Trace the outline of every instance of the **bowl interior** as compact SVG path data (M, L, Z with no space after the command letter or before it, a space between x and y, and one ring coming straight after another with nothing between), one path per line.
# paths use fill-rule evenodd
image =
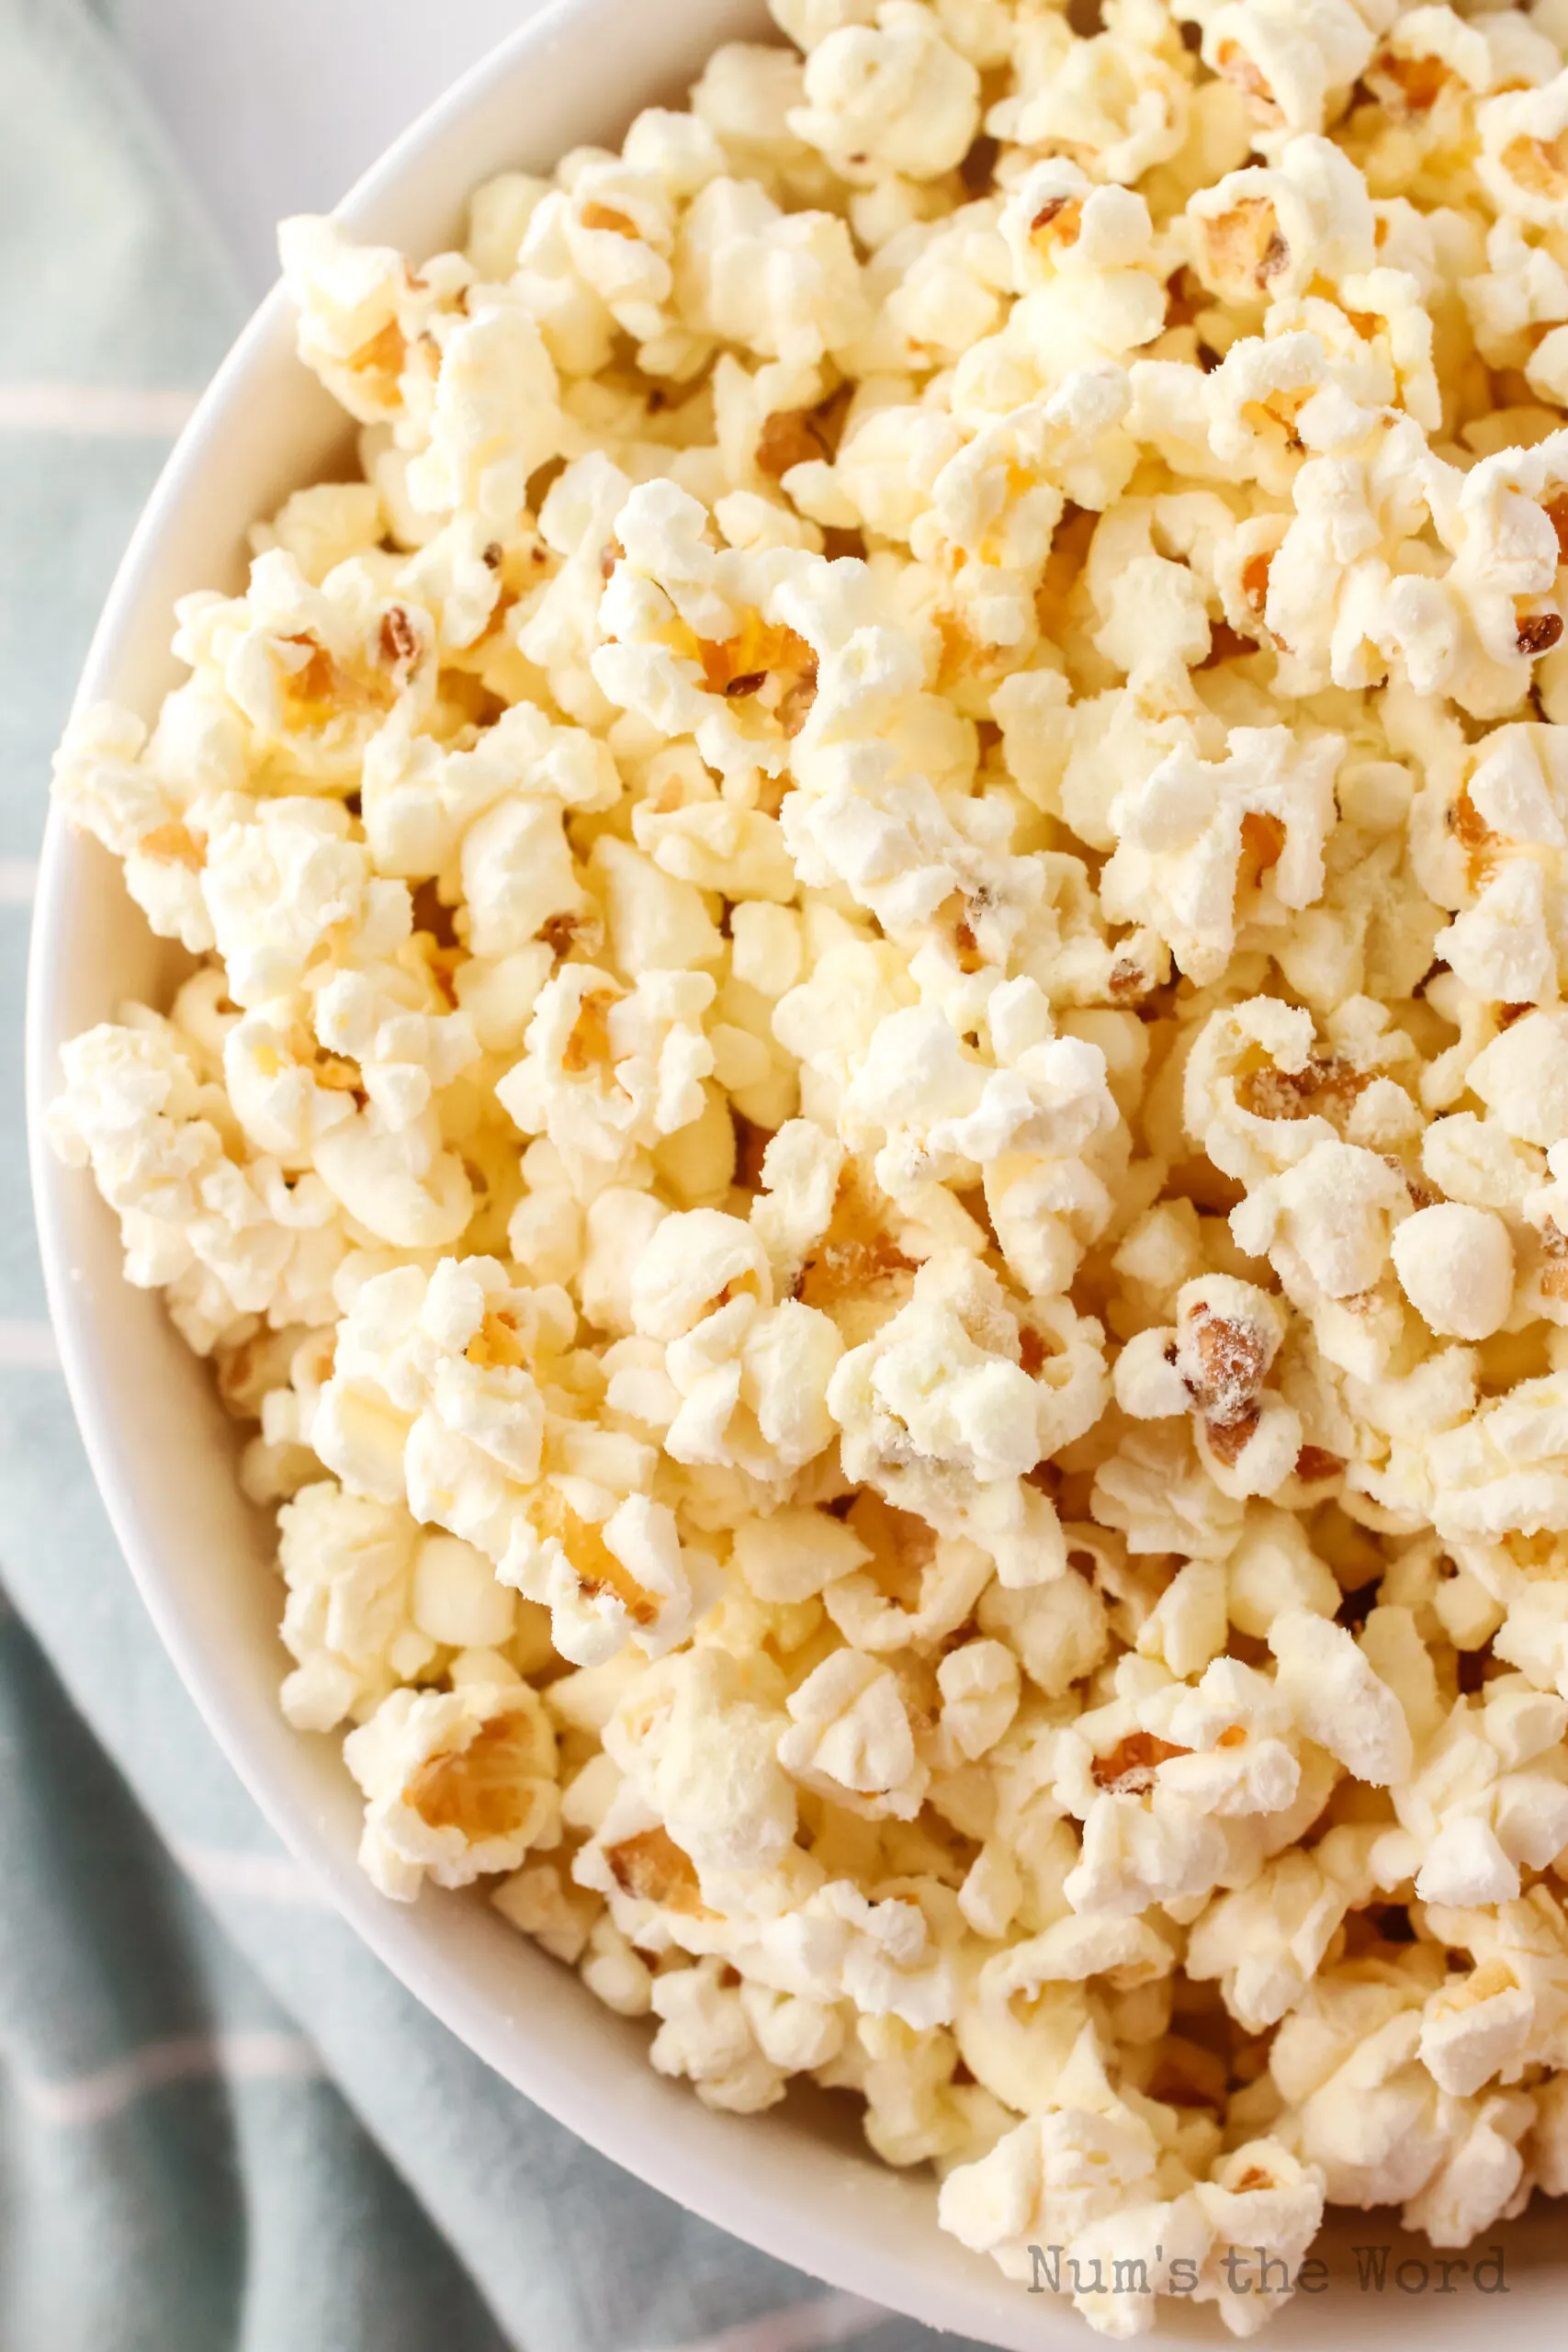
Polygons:
M33 1180L51 1304L75 1408L117 1534L164 1642L216 1736L275 1826L397 1977L502 2075L593 2145L707 2218L820 2278L931 2324L1014 2348L1083 2342L1082 2324L1052 2297L1030 2295L936 2230L931 2181L889 2172L869 2155L841 2101L801 2097L761 2120L718 2116L647 2066L645 2030L618 2018L475 1899L431 1895L406 1910L378 1898L355 1866L359 1804L332 1743L290 1732L276 1705L283 1655L270 1526L238 1494L233 1427L153 1297L125 1283L115 1223L84 1174L62 1170L42 1141L39 1114L59 1085L58 1047L134 997L165 1003L177 965L146 929L107 853L53 819L46 840L29 978L28 1088ZM471 186L507 166L546 170L573 143L615 141L638 105L680 98L714 45L772 31L757 0L558 0L464 81L396 146L341 208L355 231L426 254L455 239ZM290 312L275 291L243 334L172 458L128 552L92 650L81 695L121 701L149 718L180 673L168 650L173 600L189 589L242 584L247 526L302 483L352 473L352 440L340 412L294 359ZM1359 2291L1351 2246L1396 2237L1374 2214L1333 2233L1328 2293L1297 2301L1269 2335L1280 2347L1317 2341L1326 2323L1348 2348L1416 2334L1459 2352L1479 2313L1472 2292ZM1544 2344L1561 2276L1561 2224L1551 2208L1506 2232L1510 2322ZM1168 2319L1153 2341L1215 2335L1211 2315Z

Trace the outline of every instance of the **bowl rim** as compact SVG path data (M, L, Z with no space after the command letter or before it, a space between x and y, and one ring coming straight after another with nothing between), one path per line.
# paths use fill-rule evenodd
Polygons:
M73 1410L111 1529L157 1634L214 1741L273 1832L365 1945L436 2019L509 2085L613 2163L719 2229L818 2281L929 2325L1001 2344L1038 2346L1080 2335L1082 2324L1061 2306L1029 2303L983 2259L942 2240L946 2267L964 2267L961 2279L928 2275L856 2226L852 2199L842 2215L791 2196L783 2164L769 2165L752 2120L716 2116L680 2085L694 2127L675 2148L651 2115L617 2119L612 2106L540 2037L520 2052L514 2030L420 1931L415 1910L383 1899L297 1792L279 1787L216 1686L202 1651L158 1575L153 1543L118 1471L114 1383L96 1359L92 1309L73 1274L64 1201L65 1170L48 1142L44 1114L56 1087L58 943L80 845L57 804L51 802L41 845L26 973L25 1069L28 1170L48 1310ZM231 407L256 365L287 331L291 349L293 308L278 279L243 324L170 450L119 561L92 637L71 707L73 717L100 699L144 597L143 576L186 496L186 478L211 443L230 430ZM330 214L361 234L421 162L444 144L491 90L586 17L616 14L616 0L547 0L438 96L353 184ZM751 2166L738 2166L732 2135L738 2120L752 2146Z

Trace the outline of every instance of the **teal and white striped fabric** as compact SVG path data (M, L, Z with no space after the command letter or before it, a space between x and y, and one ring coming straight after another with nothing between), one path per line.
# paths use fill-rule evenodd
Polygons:
M112 10L76 0L0 0L0 2352L483 2352L511 2345L536 2352L792 2352L852 2341L873 2352L918 2352L937 2339L745 2250L627 2179L532 2109L429 2019L358 1945L274 1841L206 1735L144 1618L93 1490L51 1347L32 1239L22 1139L21 1006L31 876L44 814L48 765L96 613L130 527L195 391L236 326L241 303L228 264L160 146L113 47Z

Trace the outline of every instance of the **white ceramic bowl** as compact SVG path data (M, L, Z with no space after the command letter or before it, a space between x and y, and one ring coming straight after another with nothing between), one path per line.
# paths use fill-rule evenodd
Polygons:
M58 1047L134 996L165 1000L174 964L132 908L108 854L51 817L45 844L30 964L28 1049L32 1174L50 1304L86 1447L118 1540L163 1639L220 1746L279 1834L400 1981L503 2076L592 2145L704 2216L820 2278L933 2324L1021 2352L1089 2343L1083 2323L1053 2298L1030 2295L936 2230L931 2183L877 2165L835 2102L807 2098L750 2120L715 2114L648 2067L645 2030L618 2019L474 1898L430 1894L408 1909L380 1899L355 1866L359 1804L332 1744L288 1730L276 1704L283 1670L270 1527L238 1494L233 1428L154 1297L124 1283L115 1222L84 1174L62 1170L42 1140L40 1113L59 1083ZM711 49L726 39L769 34L760 0L557 0L457 86L393 148L340 208L353 230L423 254L452 243L473 185L506 166L547 170L574 143L615 141L639 105L680 98ZM344 471L353 446L342 414L294 358L291 312L275 290L243 334L172 457L124 560L90 653L81 699L114 698L150 718L179 673L168 650L173 600L192 588L242 584L246 527L301 484ZM1520 2345L1555 2341L1552 2315L1562 2278L1560 2222L1549 2212L1508 2233L1509 2301L1356 2291L1350 2245L1388 2239L1382 2214L1339 2230L1326 2249L1337 2280L1326 2295L1298 2301L1267 2338L1280 2352L1332 2335L1344 2348L1416 2341L1461 2352L1479 2324L1506 2320ZM1186 2313L1154 2342L1218 2335L1212 2314Z

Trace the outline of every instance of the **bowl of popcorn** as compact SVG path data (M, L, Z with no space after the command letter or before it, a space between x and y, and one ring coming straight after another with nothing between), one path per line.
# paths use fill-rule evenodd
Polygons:
M978 0L584 1L547 11L412 131L334 217L284 225L283 274L183 440L125 563L59 761L30 976L34 1181L62 1359L116 1531L179 1668L262 1806L397 1975L529 2097L691 2207L837 2284L1001 2346L1141 2332L1253 2333L1469 2343L1496 2294L1530 2343L1552 2328L1568 2152L1568 6L1468 16L1387 0L1108 0L1103 13Z

